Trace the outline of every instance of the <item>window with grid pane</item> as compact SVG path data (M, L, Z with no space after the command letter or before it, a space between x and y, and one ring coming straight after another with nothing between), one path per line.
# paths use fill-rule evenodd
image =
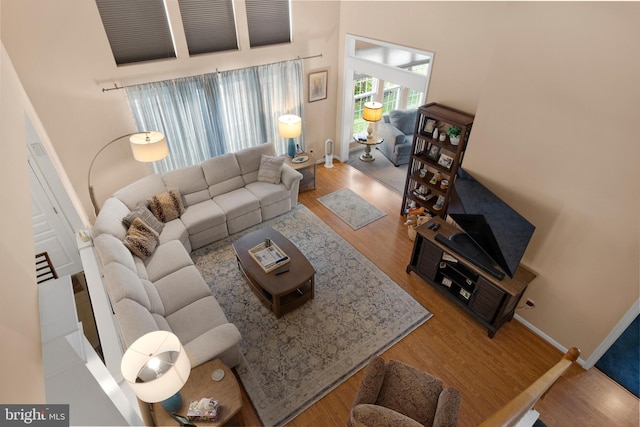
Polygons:
M353 132L358 133L366 131L368 124L362 117L365 102L372 101L377 91L378 79L368 76L361 76L363 77L356 78L354 82L354 99Z
M190 55L192 55L238 49L234 12L232 0L178 0L186 39Z
M250 44L251 47L255 47L283 43L291 43L290 12L290 1L286 0L246 0L246 7Z
M120 65L158 59L175 58L176 54L163 0L148 0L142 1L120 0L95 0L117 65Z

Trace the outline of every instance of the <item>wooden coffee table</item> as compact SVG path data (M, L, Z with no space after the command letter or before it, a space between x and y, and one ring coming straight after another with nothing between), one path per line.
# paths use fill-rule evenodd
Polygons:
M205 398L211 398L219 401L219 413L216 421L206 422L198 421L193 424L211 426L222 426L235 416L241 417L240 410L242 406L242 394L238 383L231 369L219 359L215 359L193 368L186 383L180 391L183 399L183 404L180 410L175 413L186 417L190 401ZM160 403L153 403L153 417L157 426L169 426L180 425L162 407ZM225 375L221 381L214 381L211 376L215 369L224 369ZM238 419L238 423L242 424L242 420Z
M253 291L264 304L279 318L284 314L302 305L309 300L314 298L314 282L315 270L306 258L293 243L277 231L268 226L245 235L233 243L239 267L247 279ZM264 242L266 238L270 239L289 256L290 262L273 271L266 273L250 255L248 251L259 243ZM276 274L280 271L286 269L290 271L280 274Z

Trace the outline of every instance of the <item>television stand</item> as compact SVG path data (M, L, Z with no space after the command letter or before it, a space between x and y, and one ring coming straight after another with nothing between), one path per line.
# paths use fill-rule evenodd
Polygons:
M425 224L416 227L416 237L410 262L406 269L407 273L413 272L432 286L487 328L489 337L493 338L500 327L512 319L516 307L530 282L537 276L523 265L519 266L513 278L505 276L501 281L455 251L454 246L442 244L442 239L448 241L449 237L461 231L437 217ZM428 228L428 224L434 222L441 225L437 232Z

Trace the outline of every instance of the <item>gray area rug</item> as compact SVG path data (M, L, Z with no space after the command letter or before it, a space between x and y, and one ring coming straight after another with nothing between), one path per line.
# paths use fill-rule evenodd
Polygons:
M381 353L426 321L432 314L302 204L290 212L193 252L193 259L230 321L238 327L243 337L240 344L243 360L237 371L246 391L265 427L285 424L363 367L372 355ZM315 287L315 298L299 308L277 319L255 296L238 269L231 243L241 236L258 228L270 226L292 241L309 260L316 270Z
M372 162L363 162L358 158L364 151L364 147L350 151L347 163L351 166L381 183L401 196L404 191L408 164L401 165L397 167L389 160L385 157L383 153L376 149L372 149L372 154L376 160Z
M317 200L355 230L371 223L385 216L386 213L376 208L363 199L358 195L349 189L343 189L318 198Z

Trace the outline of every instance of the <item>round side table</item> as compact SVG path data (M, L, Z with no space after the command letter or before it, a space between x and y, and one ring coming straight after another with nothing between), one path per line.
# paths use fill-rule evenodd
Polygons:
M375 160L375 157L371 153L371 147L382 143L385 140L377 135L378 134L374 134L365 141L357 140L359 144L365 145L365 152L359 157L361 161L367 162L371 162Z

